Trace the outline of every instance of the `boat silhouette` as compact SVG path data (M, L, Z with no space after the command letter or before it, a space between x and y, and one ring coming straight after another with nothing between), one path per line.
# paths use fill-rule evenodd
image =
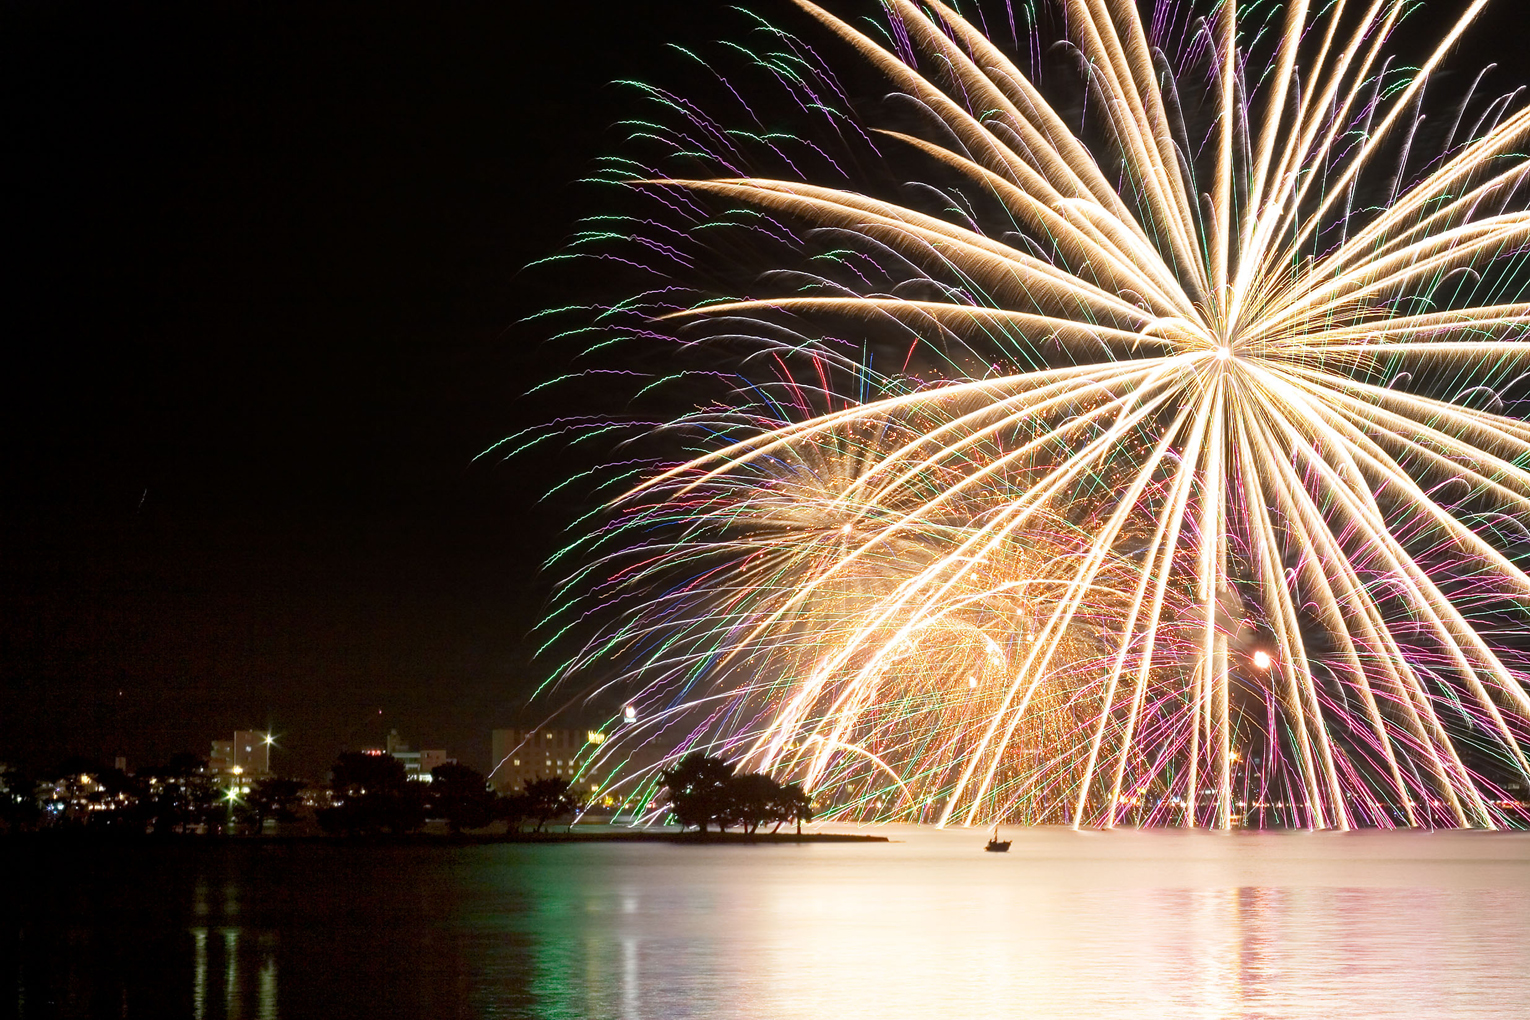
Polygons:
M998 839L998 828L996 824L991 837L983 849L987 852L995 852L999 853L1008 852L1011 845L1011 841L1002 841Z

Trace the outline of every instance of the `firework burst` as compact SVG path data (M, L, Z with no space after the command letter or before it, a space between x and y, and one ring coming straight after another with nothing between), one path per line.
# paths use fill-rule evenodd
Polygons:
M1507 412L1525 355L1524 261L1530 216L1513 205L1526 173L1530 112L1465 92L1435 127L1420 114L1426 83L1487 0L1471 3L1418 68L1396 69L1382 51L1407 5L1399 0L1260 8L1251 22L1229 1L1197 15L1181 3L1059 2L1054 46L1014 33L1007 50L942 3L889 0L880 29L798 2L845 56L893 91L871 114L850 101L826 59L783 32L755 59L829 140L726 130L697 106L649 89L681 126L642 129L681 158L728 168L707 177L619 170L666 213L644 237L665 282L603 317L594 329L679 339L751 381L749 410L710 404L667 425L702 444L694 457L636 477L588 542L556 619L620 612L561 672L564 683L618 659L617 685L642 720L600 751L613 760L649 740L674 753L717 748L806 785L829 814L972 824L1004 819L1095 825L1510 825L1525 818L1510 791L1529 774L1525 685L1530 428ZM919 168L925 181L893 189L853 185L888 165ZM906 337L900 371L878 374L869 362ZM728 290L708 264L762 269ZM749 148L778 155L783 176L755 174ZM650 794L639 773L627 789L638 804Z

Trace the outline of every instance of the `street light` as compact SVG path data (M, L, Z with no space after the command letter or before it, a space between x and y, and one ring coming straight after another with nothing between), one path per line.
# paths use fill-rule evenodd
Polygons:
M236 765L231 768L231 777L226 796L227 809L228 815L227 824L232 830L236 806L240 801L240 780L243 770L241 766Z

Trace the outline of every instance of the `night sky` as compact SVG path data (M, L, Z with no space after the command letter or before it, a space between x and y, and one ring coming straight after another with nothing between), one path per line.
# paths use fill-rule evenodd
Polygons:
M533 502L559 475L549 460L474 466L473 454L555 409L520 396L562 365L519 320L555 297L525 264L553 252L596 197L572 183L620 138L609 128L630 101L605 83L650 64L668 35L686 38L680 4L536 5L497 3L455 6L300 4L9 4L0 23L7 259L4 485L0 492L0 758L42 767L71 752L146 763L250 725L284 734L278 768L319 772L341 747L379 741L387 727L485 766L490 728L517 720L539 670L523 640L547 594L536 569L575 507Z
M718 35L722 5L696 0L574 4L38 3L0 5L4 282L3 473L0 477L0 760L43 769L72 753L145 765L248 726L281 733L278 771L319 776L338 750L379 742L387 729L485 768L490 729L527 718L526 699L547 668L531 660L526 636L548 592L537 567L578 505L535 501L569 467L550 455L509 465L471 461L498 438L563 410L523 392L564 365L523 316L571 296L522 266L557 249L580 215L594 213L600 192L574 184L593 158L620 146L611 124L635 105L610 79L649 76L666 41L693 42ZM1517 52L1523 13L1501 0L1452 65L1469 71L1501 54L1495 92L1530 78ZM1436 1L1415 26L1430 35L1457 5Z

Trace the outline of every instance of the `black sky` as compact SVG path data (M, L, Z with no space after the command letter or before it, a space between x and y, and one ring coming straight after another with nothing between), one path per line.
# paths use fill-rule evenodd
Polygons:
M378 741L388 727L486 766L489 728L516 720L541 673L524 640L547 592L535 569L576 507L533 502L564 467L549 460L474 465L473 455L506 434L560 410L519 395L560 367L521 318L557 298L525 264L552 252L598 196L571 183L619 139L610 125L633 105L609 80L646 74L665 42L715 37L724 5L695 0L569 4L91 3L41 1L0 6L0 171L6 263L0 319L9 366L0 375L5 440L0 496L0 759L42 769L70 753L148 762L251 725L283 733L282 770L317 775L340 748ZM1515 42L1523 15L1501 0L1455 65L1502 60L1499 84L1530 79ZM1437 2L1418 24L1436 24L1457 5Z
M489 728L513 721L537 677L523 641L546 593L535 572L572 508L532 506L557 469L546 462L475 466L471 457L501 436L552 413L519 395L558 366L518 321L550 298L523 265L555 251L591 198L572 182L617 141L609 129L625 101L606 82L641 70L668 36L685 37L690 19L679 3L410 5L281 3L142 4L9 4L0 23L6 237L3 518L0 522L0 758L42 767L69 752L150 761L245 726L274 727L290 750L286 768L319 771L339 747L378 740L387 727L485 765Z

